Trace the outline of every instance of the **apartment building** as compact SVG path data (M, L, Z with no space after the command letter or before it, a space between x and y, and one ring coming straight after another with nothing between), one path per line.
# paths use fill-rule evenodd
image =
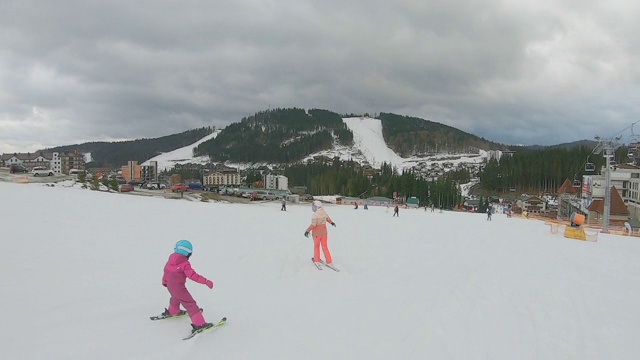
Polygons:
M263 176L265 189L288 190L288 177L281 175L274 175L266 174Z
M138 182L142 181L142 169L141 165L139 165L137 161L128 161L126 165L121 167L121 174L124 179L128 182L133 181L138 181Z
M240 185L241 183L240 175L238 169L232 168L224 168L226 169L216 170L208 174L203 177L203 185L206 187L214 187L226 185Z
M68 174L71 169L85 170L85 165L84 154L76 151L52 152L20 153L6 154L2 154L0 161L4 166L8 166L16 164L22 165L31 170L35 167L45 167L51 169L58 174Z

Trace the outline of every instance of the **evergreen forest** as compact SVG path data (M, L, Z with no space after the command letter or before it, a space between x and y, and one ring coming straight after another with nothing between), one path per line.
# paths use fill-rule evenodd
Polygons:
M402 157L409 157L413 155L449 152L462 152L471 153L479 149L490 150L505 149L506 145L495 143L446 125L419 118L404 116L388 113L382 113L377 117L382 121L383 136L387 145Z
M495 193L515 192L520 193L555 193L566 179L582 181L582 175L592 175L596 172L586 172L586 163L593 164L598 173L605 161L602 155L593 154L593 149L583 146L570 148L562 148L558 147L538 149L517 148L513 156L503 156L499 161L493 160L489 161L484 169L480 174L480 183L483 189ZM616 152L615 158L619 162L628 162L627 147L621 147Z
M465 170L453 171L435 181L426 181L410 171L406 171L400 174L388 164L383 164L380 170L373 173L370 177L366 176L360 164L352 161L343 161L336 158L330 160L324 159L308 164L296 164L285 167L284 174L289 180L289 186L306 186L309 193L313 195L332 195L339 194L344 196L366 198L377 196L392 198L395 192L399 198L418 197L422 206L433 204L437 207L452 208L461 202L461 195L458 184L470 182L470 174Z
M237 162L253 163L257 162L288 163L298 161L311 154L333 148L334 138L340 145L351 145L353 141L353 134L344 123L340 115L326 110L312 109L307 112L303 109L295 108L265 110L228 126L220 132L217 137L201 144L196 149L196 155L208 155L212 161L223 162L229 160Z

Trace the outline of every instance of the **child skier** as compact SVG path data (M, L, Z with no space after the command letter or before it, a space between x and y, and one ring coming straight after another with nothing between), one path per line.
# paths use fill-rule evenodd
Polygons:
M320 262L320 247L321 245L325 258L327 266L332 264L332 259L327 242L327 232L326 223L328 222L335 227L336 225L330 218L325 211L321 202L317 200L312 202L312 211L314 212L312 216L311 224L304 233L304 237L308 237L311 231L313 235L314 245L314 256L313 260L316 264Z
M487 221L491 221L492 215L492 211L490 207L488 208L487 209Z
M213 282L198 274L192 268L189 259L192 254L193 248L191 243L186 240L181 240L176 243L173 254L171 254L164 268L164 274L162 280L162 285L166 287L171 295L168 309L162 315L176 315L180 313L180 304L184 307L191 319L193 332L212 326L213 324L206 322L196 302L185 286L186 277L198 283L203 284L212 289L214 285Z

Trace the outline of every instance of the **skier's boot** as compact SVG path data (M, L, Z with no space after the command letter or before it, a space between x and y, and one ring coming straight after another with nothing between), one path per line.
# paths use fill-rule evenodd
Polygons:
M212 326L214 325L211 323L205 323L200 326L197 326L193 324L191 324L192 328L192 334L203 330Z

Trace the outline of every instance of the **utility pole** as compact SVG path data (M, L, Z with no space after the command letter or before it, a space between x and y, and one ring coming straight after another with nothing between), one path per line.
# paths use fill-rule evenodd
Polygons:
M618 142L621 136L611 139L602 139L598 136L594 137L598 142L598 144L592 153L602 153L605 159L605 181L606 185L605 187L603 216L603 233L609 233L609 226L611 195L611 171L610 164L611 158L615 156L615 150L622 145Z

